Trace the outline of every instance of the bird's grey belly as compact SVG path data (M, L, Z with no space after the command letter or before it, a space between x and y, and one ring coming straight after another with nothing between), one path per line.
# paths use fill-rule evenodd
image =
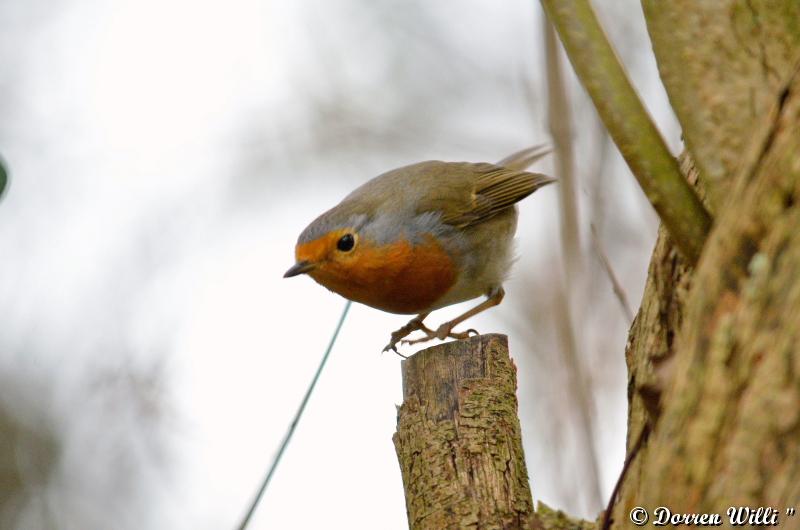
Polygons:
M494 288L501 286L507 277L514 259L514 237L517 221L517 208L514 206L501 213L477 225L465 229L463 250L455 255L460 272L455 283L436 304L432 309L436 309L485 295Z

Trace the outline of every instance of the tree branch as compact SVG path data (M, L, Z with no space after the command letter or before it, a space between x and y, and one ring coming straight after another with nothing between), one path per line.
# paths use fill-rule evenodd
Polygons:
M588 0L541 0L544 8L557 30L575 71L592 99L600 116L641 187L684 255L694 264L698 259L711 226L711 217L682 175L676 160L669 152L663 140L629 81L614 51L601 28Z

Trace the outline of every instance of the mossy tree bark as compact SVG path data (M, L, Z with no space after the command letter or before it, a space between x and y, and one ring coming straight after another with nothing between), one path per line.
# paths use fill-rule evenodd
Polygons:
M516 400L516 369L509 357L506 337L501 335L485 335L435 346L417 353L402 363L404 401L398 412L398 425L394 440L402 472L410 529L472 528L499 529L546 528L587 528L591 525L572 521L562 513L540 506L537 514L534 510L522 446Z
M663 505L675 512L724 513L729 506L770 506L781 509L800 505L800 204L800 2L746 1L642 1L661 75L697 169L683 166L692 183L704 191L716 221L695 269L683 262L664 230L660 233L640 311L630 331L627 352L630 406L628 445L631 449L643 428L650 431L623 482L613 513L614 527L627 527L629 510L638 505L650 510ZM784 520L788 528L800 526L800 521Z

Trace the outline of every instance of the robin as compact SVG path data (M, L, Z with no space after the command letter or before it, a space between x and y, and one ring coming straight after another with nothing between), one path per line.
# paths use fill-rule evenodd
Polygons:
M453 328L473 316L500 303L504 296L503 283L513 262L513 241L518 215L516 203L556 179L544 175L525 171L529 165L549 152L539 145L516 153L495 164L481 163L426 161L395 169L370 180L345 197L340 203L317 218L300 234L295 250L296 262L283 277L307 274L320 284L346 298L392 313L418 315L392 334L385 349L397 352L396 345L414 331L422 331L426 336L416 340L403 340L408 344L446 338L461 339L476 331L454 332ZM488 297L470 310L432 330L422 322L434 310L481 296Z

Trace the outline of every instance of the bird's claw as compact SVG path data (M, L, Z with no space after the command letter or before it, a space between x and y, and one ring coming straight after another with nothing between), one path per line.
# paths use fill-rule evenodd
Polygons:
M392 351L397 355L403 359L408 359L408 356L405 355L399 352L396 347L396 344L392 344L391 342L381 351L383 352Z
M392 351L403 359L407 359L407 356L403 355L398 351L396 346L398 342L400 342L401 337L398 337L398 332L394 332L389 343L383 348L382 352Z
M386 345L382 351L385 352L391 350L404 359L408 357L398 352L397 347L397 343L405 343L401 340L414 331L421 330L427 334L434 332L424 325L421 318L418 317L411 320L405 325L391 334L390 342Z

